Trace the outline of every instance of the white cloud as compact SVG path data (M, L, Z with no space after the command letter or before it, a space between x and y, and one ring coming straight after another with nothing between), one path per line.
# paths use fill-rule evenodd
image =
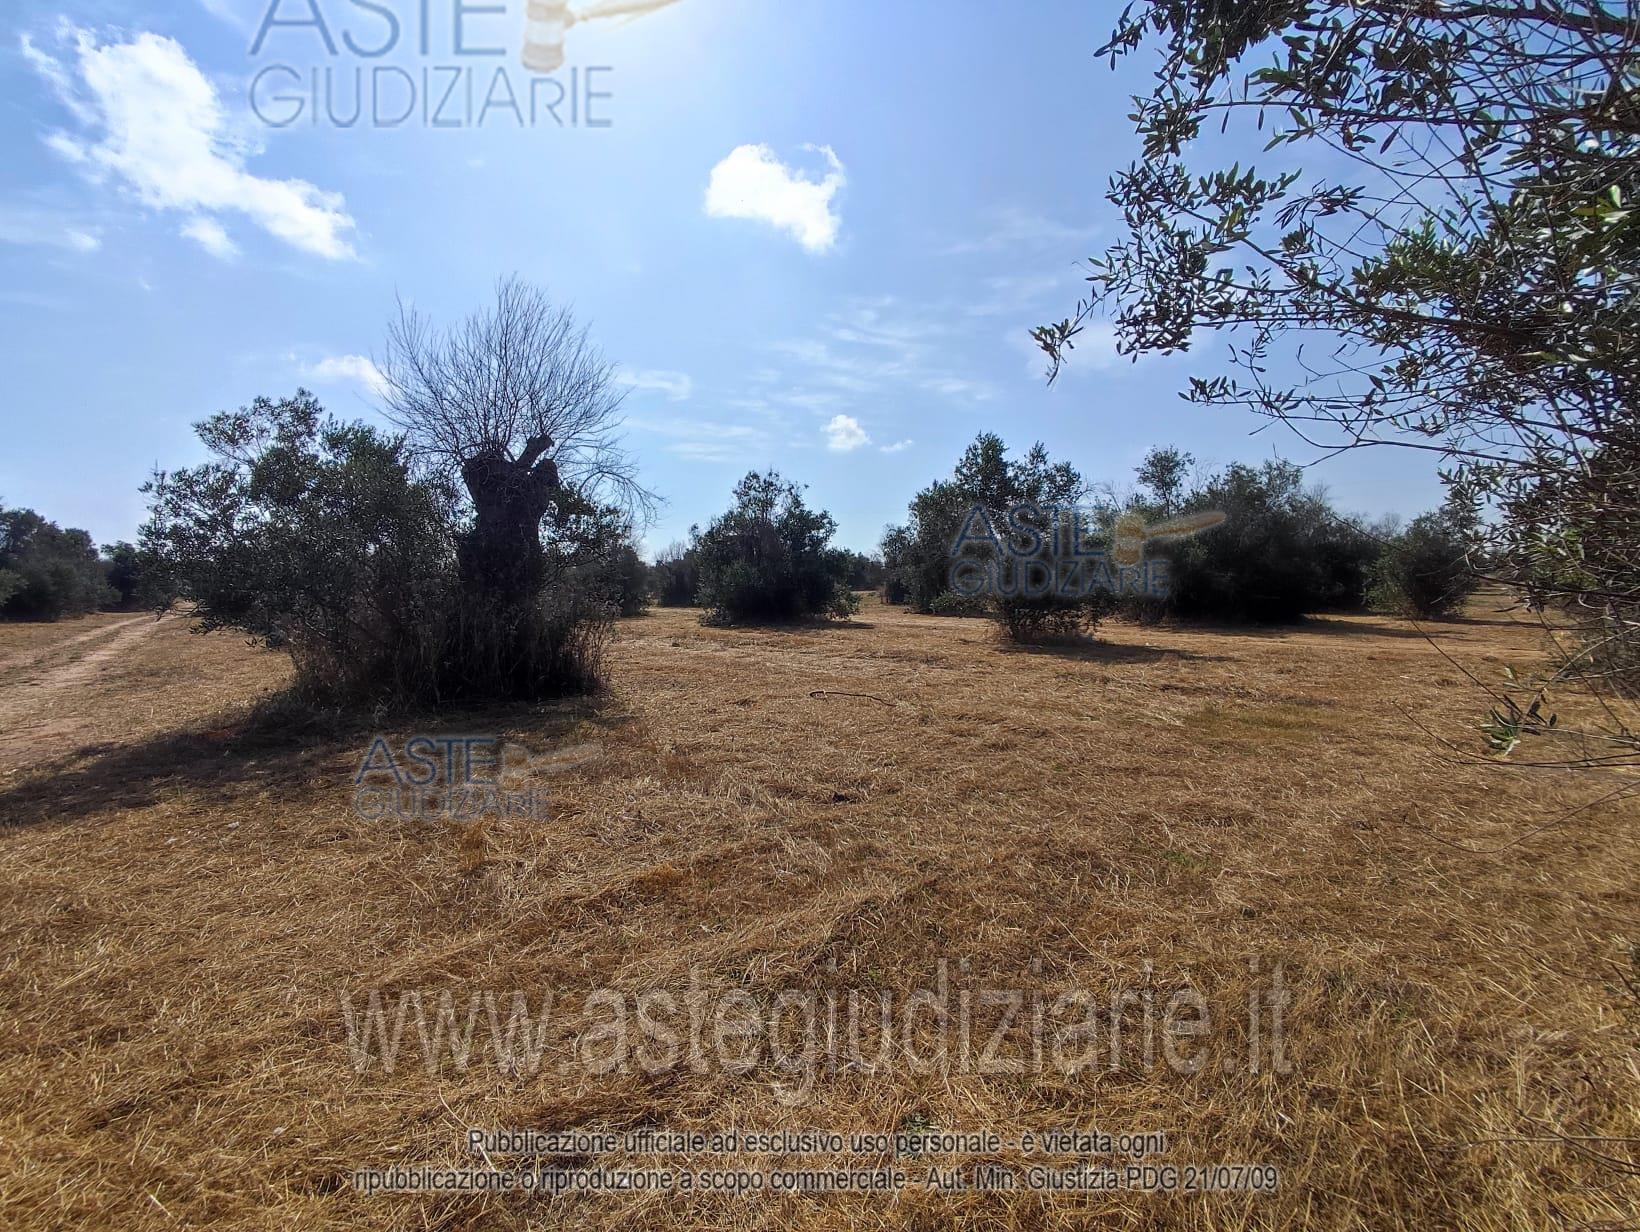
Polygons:
M889 297L851 299L844 308L823 315L815 336L784 339L770 344L770 350L787 361L784 370L757 373L757 397L766 403L813 412L825 418L877 404L890 389L909 397L929 395L977 404L998 397L999 390L993 382L964 374L952 361L965 365L973 356L972 341L952 331L944 309L901 303Z
M824 431L827 438L827 448L835 452L850 452L870 443L870 438L857 420L851 416L839 414L833 417L826 425Z
M834 199L846 182L844 167L830 147L804 147L824 155L828 169L823 179L814 180L782 163L767 145L740 145L712 169L705 200L705 211L711 217L762 221L793 236L808 252L825 252L834 246L842 220L834 207Z
M1057 273L1031 274L990 277L982 281L988 293L969 302L964 309L967 315L974 317L1022 314L1050 300L1067 299L1074 303L1073 287L1086 281L1086 274L1072 267ZM1069 308L1068 302L1060 307Z
M984 381L952 376L935 376L923 381L923 388L940 396L978 401L988 401L996 395L996 389L991 383Z
M48 84L59 101L83 123L91 123L96 117L77 95L72 77L62 64L50 55L39 49L30 36L26 33L19 36L19 45L23 58ZM59 31L65 37L75 29L66 22L60 22Z
M839 350L828 342L811 339L786 340L773 344L771 349L801 362L810 369L810 379L835 391L854 396L880 392L888 384L957 399L985 402L998 394L991 382L957 375L941 366L930 345L909 343L885 356L876 340L850 339L828 328L827 335L852 350ZM807 396L814 410L821 399L840 400L841 394L815 392ZM796 393L787 393L784 401L802 404Z
M375 363L366 356L350 354L328 357L304 368L304 375L309 379L326 384L355 383L370 394L379 394L387 387L385 378Z
M331 260L355 257L348 234L356 227L341 196L304 181L263 179L245 170L249 150L235 136L215 88L176 40L144 31L128 42L100 43L92 32L64 24L59 33L72 44L72 64L50 57L24 38L24 56L51 85L85 131L77 135L58 131L47 136L47 144L97 182L112 180L150 209L184 212L192 216L183 232L216 251L229 239L217 215L237 214L294 248Z
M944 248L946 255L994 252L1041 247L1065 247L1090 242L1100 233L1097 225L1078 226L1064 223L1021 208L1011 207L990 212L984 227L973 234Z
M639 370L623 369L617 375L618 382L634 390L659 392L672 401L685 401L692 395L692 380L688 374L664 370Z
M766 432L751 425L709 421L685 417L663 417L659 418L631 418L626 421L626 427L663 438L668 442L662 448L667 452L690 461L710 463L728 463L743 460L748 453L767 448L769 438Z
M200 0L201 6L214 16L239 28L249 31L255 29L258 23L259 11L267 6L257 0Z
M81 253L95 252L103 246L99 228L81 222L65 220L59 211L42 208L18 207L0 207L0 243L37 247L55 248Z
M239 250L220 223L209 217L198 217L187 222L180 230L184 237L194 240L210 254L224 260L230 260L238 255Z
M879 451L885 454L896 454L905 451L914 445L914 441L910 439L906 439L887 445L881 446Z

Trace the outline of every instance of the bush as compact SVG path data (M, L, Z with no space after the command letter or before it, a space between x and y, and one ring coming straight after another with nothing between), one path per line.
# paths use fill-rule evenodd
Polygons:
M682 543L674 543L660 554L652 571L658 605L665 607L687 607L696 605L700 586L698 556L694 549ZM690 535L697 534L693 528Z
M1096 591L1075 601L1055 598L1014 598L998 600L993 605L991 614L1007 639L1016 643L1050 645L1082 641L1094 635L1099 621L1119 608L1119 597L1106 592Z
M836 525L828 514L807 508L799 488L772 472L765 474L749 473L736 487L734 508L714 521L693 545L699 568L699 602L709 610L706 619L711 623L787 622L820 617L846 617L858 609L858 600L848 586L849 563L843 553L828 546Z
M1370 592L1371 602L1377 608L1411 618L1430 620L1447 618L1458 612L1479 583L1469 559L1471 546L1463 531L1445 511L1419 516L1404 533L1391 540L1373 567Z
M884 573L883 562L879 559L854 550L843 549L841 553L846 568L846 583L852 591L876 591L884 585Z
M637 551L631 522L621 510L606 506L579 516L560 520L557 534L546 546L551 590L556 593L574 590L584 596L589 605L603 604L614 614L627 618L642 615L650 604L650 571Z
M215 461L156 477L147 487L153 503L141 536L145 558L153 562L156 590L190 604L200 632L230 627L292 655L299 695L342 704L381 701L434 702L471 698L535 698L595 689L608 628L602 605L573 581L569 553L562 545L542 569L551 582L526 606L502 609L464 595L456 555L464 521L449 484L414 472L403 441L363 425L321 420L322 410L309 394L274 403L262 398L243 411L218 415L197 427Z
M21 619L51 621L92 612L113 602L116 595L108 583L92 539L84 530L60 528L29 509L0 509L0 615Z
M113 606L122 611L138 610L150 598L146 581L146 569L140 550L133 544L121 541L103 548L103 562L106 579L114 593Z
M1376 552L1369 538L1338 516L1321 492L1303 488L1303 470L1287 462L1271 462L1255 467L1235 463L1182 496L1174 507L1148 507L1143 510L1153 518L1212 509L1228 515L1226 523L1208 532L1150 548L1151 554L1168 560L1172 568L1171 610L1183 616L1262 625L1295 621L1312 612L1359 608L1365 596L1367 570Z
M945 617L983 617L989 614L989 601L982 597L971 597L959 595L950 591L945 591L935 597L926 614Z
M1114 606L1111 596L1098 592L1074 598L957 595L950 590L954 553L959 537L966 537L975 508L985 509L991 527L1003 527L1008 511L1029 505L1044 509L1077 506L1088 492L1084 479L1070 464L1053 462L1040 442L1016 460L1009 458L1003 440L989 432L976 438L959 460L950 479L934 483L913 498L905 527L890 527L884 535L885 588L927 615L990 615L1010 641L1060 641L1087 636ZM1004 566L1004 553L996 545L970 544L962 554ZM1037 557L1051 572L1057 570L1051 534Z

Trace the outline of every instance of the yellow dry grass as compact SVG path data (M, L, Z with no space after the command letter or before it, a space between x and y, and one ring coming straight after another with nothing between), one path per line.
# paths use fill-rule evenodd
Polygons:
M1640 1213L1632 1160L1640 1128L1633 979L1640 844L1633 804L1602 803L1539 835L1532 826L1611 792L1617 774L1510 769L1455 758L1418 726L1474 750L1481 695L1409 625L1376 618L1332 618L1274 633L1110 626L1100 647L1074 653L1004 650L983 625L869 606L855 625L790 631L706 629L676 610L622 623L607 699L437 719L437 730L498 733L535 751L553 816L464 829L359 819L351 781L371 729L320 737L259 733L247 708L284 679L279 658L166 620L86 668L82 658L121 629L52 652L35 630L0 629L0 657L46 655L0 682L0 821L0 1224L7 1228L1192 1228L1533 1228L1633 1226ZM572 1003L592 988L749 990L933 987L944 958L974 987L1199 990L1223 1026L1201 1042L1194 1074L1132 1056L1083 1073L913 1073L907 1059L818 1075L804 1100L772 1061L748 1071L593 1074L571 1065L520 1078L489 1064L354 1068L340 994L548 990ZM470 1164L463 1127L893 1130L907 1125L1017 1132L1067 1126L1168 1131L1171 1162L1269 1162L1282 1171L1275 1195L1071 1197L974 1191L878 1197L371 1197L352 1190L352 1169L396 1163ZM1540 661L1540 636L1493 612L1440 628L1444 651L1483 678ZM1290 1073L1251 1072L1237 1012L1278 964L1292 997L1283 1021Z

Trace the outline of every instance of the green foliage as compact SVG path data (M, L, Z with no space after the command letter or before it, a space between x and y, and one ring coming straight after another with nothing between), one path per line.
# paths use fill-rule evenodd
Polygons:
M883 563L881 559L850 549L841 549L847 572L846 583L852 591L870 591L879 589L883 584Z
M684 543L674 543L659 554L653 572L657 603L664 607L687 607L697 605L700 584L698 553L694 548ZM691 537L698 537L696 529L691 527Z
M1490 751L1503 758L1514 752L1524 737L1549 735L1559 726L1558 713L1544 710L1550 701L1547 690L1541 686L1534 689L1518 678L1512 668L1505 667L1504 672L1508 692L1497 695L1497 701L1480 727ZM1522 706L1514 694L1526 694L1527 704Z
M1004 442L995 434L983 433L965 450L950 478L930 485L913 498L906 526L889 528L882 543L887 588L921 612L939 615L990 614L1011 641L1065 641L1092 633L1099 618L1113 607L1112 596L1097 593L1074 598L1002 596L981 599L956 595L950 591L953 550L976 506L985 510L993 526L1002 527L1009 512L1020 507L1063 508L1077 505L1089 490L1081 474L1067 462L1053 462L1040 442L1018 458L1009 458ZM1044 545L1043 564L1051 570L1055 565L1051 547Z
M141 607L149 598L146 579L150 571L139 548L129 542L119 541L102 549L106 580L115 593L114 605L121 610L134 610Z
M879 549L883 564L881 584L882 600L889 605L904 605L912 601L911 578L915 569L913 555L916 545L914 533L908 527L886 527Z
M1480 583L1472 559L1473 541L1453 514L1445 510L1420 516L1405 531L1388 542L1372 569L1369 596L1373 607L1415 619L1430 620L1443 619L1456 614Z
M977 504L999 514L1024 503L1061 506L1074 504L1087 492L1083 477L1067 463L1052 463L1040 442L1019 459L1009 459L1004 441L994 433L982 433L967 447L949 479L933 483L913 497L905 526L887 528L881 547L885 569L885 587L923 614L934 613L936 601L949 590L952 550L966 519ZM970 611L970 604L958 604L956 610Z
M644 614L650 606L652 581L649 568L633 543L629 540L617 546L613 554L609 571L606 575L609 584L606 591L618 614L623 617L634 617Z
M545 551L548 573L559 587L578 591L590 604L603 604L621 618L643 615L650 603L650 571L638 553L631 524L624 512L614 507L604 507L576 517L557 520Z
M198 435L215 457L201 466L156 475L147 487L152 509L142 532L142 552L152 562L156 589L190 604L200 632L231 628L291 653L299 693L340 702L544 696L594 687L602 636L594 605L571 585L544 592L521 614L466 601L457 569L458 509L447 485L415 475L403 441L362 425L327 420L313 396L301 391L295 397L218 415L198 425ZM564 579L571 566L560 559L556 576Z
M1303 471L1291 463L1273 462L1257 467L1235 464L1216 474L1190 479L1195 458L1172 447L1152 449L1136 470L1141 494L1128 507L1152 524L1180 515L1211 510L1227 514L1226 524L1186 539L1150 545L1147 554L1171 562L1173 595L1165 605L1148 599L1124 599L1124 613L1149 620L1166 612L1233 623L1282 623L1296 620L1308 613L1359 609L1365 604L1368 574L1381 549L1376 537L1335 512L1322 491L1303 487Z
M846 617L858 609L858 600L848 587L849 562L843 553L829 546L836 525L828 513L808 509L800 488L774 473L753 473L741 480L734 491L734 507L713 522L693 545L700 573L699 603L708 609L708 620L715 623L786 622L822 617Z
M986 598L963 596L951 591L946 591L934 597L927 614L938 616L959 617L983 617L989 614L989 602Z
M90 536L83 530L61 528L29 509L0 509L0 615L11 618L51 621L89 613L111 603L115 599Z
M1153 549L1172 562L1172 609L1180 615L1242 623L1278 623L1294 621L1308 613L1361 607L1370 541L1347 525L1331 508L1322 493L1304 488L1302 469L1290 463L1272 462L1255 467L1234 463L1183 497L1184 511L1214 510L1227 514L1227 523L1206 533Z
M1095 311L1113 314L1119 350L1128 354L1188 350L1208 331L1230 336L1239 374L1192 378L1187 397L1203 404L1244 407L1294 425L1305 440L1327 449L1389 442L1443 455L1452 487L1500 514L1484 526L1493 575L1582 623L1588 649L1570 665L1592 683L1640 680L1640 443L1634 416L1640 372L1640 222L1640 49L1635 1L1539 0L1529 5L1400 3L1389 0L1139 0L1123 11L1107 51L1115 59L1151 43L1161 50L1155 88L1135 106L1143 158L1113 179L1109 197L1123 212L1127 233L1091 263L1090 294L1071 318L1035 331L1055 366L1071 353L1083 322ZM1243 161L1202 167L1222 132L1226 143L1264 144L1290 170L1264 171ZM1584 671L1600 655L1611 667Z
M1515 583L1537 609L1555 612L1557 620L1575 622L1583 637L1560 671L1562 678L1578 678L1595 687L1640 696L1640 422L1614 423L1608 443L1588 453L1581 466L1544 475L1501 502L1499 524L1486 539L1490 573Z

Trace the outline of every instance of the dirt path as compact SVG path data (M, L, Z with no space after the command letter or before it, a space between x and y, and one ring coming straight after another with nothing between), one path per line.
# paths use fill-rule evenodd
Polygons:
M86 706L77 704L72 692L83 688L152 634L159 624L152 616L142 615L69 636L30 653L13 657L0 664L5 674L0 679L0 774L10 773L62 750L90 725ZM68 650L70 657L61 662L48 662Z
M139 616L109 624L104 624L48 643L44 646L16 653L0 659L0 671L9 673L16 669L24 669L38 664L60 652L97 639L151 617ZM4 690L17 681L9 678L0 678L0 690Z

